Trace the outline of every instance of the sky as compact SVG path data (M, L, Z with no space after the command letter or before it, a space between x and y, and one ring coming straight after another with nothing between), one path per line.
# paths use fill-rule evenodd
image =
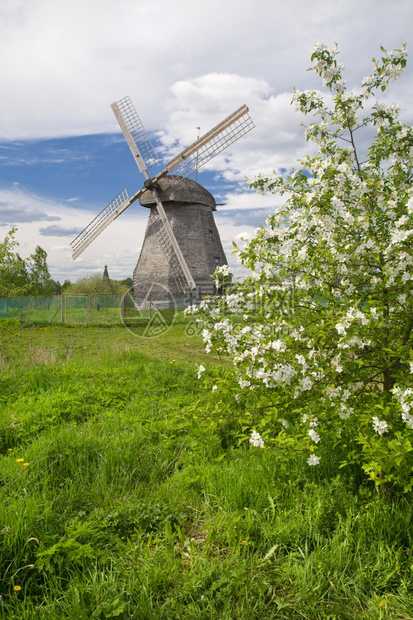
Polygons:
M113 280L132 276L144 237L149 212L135 202L96 239L76 261L72 261L70 241L125 187L132 196L144 183L109 105L129 94L163 163L245 103L256 127L199 171L198 181L212 192L219 205L215 217L230 267L240 274L232 242L255 232L273 210L277 200L273 195L260 196L249 188L248 180L261 171L290 170L307 151L301 117L290 104L292 90L321 89L320 78L309 69L312 48L316 42L339 46L348 88L356 88L372 68L371 58L380 56L380 48L412 48L413 0L289 0L207 0L1 0L0 13L0 240L15 226L20 255L27 258L38 244L47 251L49 270L54 279L75 281L82 276L102 272L106 264ZM386 99L399 104L403 121L413 125L413 60L409 61L404 75L386 94Z

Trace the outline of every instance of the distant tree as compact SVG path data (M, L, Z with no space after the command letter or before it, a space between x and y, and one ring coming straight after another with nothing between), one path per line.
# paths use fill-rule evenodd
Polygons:
M61 286L61 293L65 293L67 290L72 284L69 279L65 279L62 285Z
M51 283L52 293L54 295L60 295L62 292L62 287L63 285L57 280L51 279Z
M55 284L50 275L47 264L47 252L39 246L37 246L34 253L26 260L26 267L28 275L29 285L29 291L31 295L36 296L48 297L55 291Z
M51 279L47 264L47 253L39 246L36 247L35 252L26 259L22 259L16 251L18 244L15 238L17 228L12 228L6 235L4 239L0 244L0 296L5 297L30 296L48 296L52 294L57 284Z
M128 287L121 283L104 277L99 274L93 274L79 279L74 284L70 284L65 290L65 294L98 294L102 295L107 294L122 294L128 290Z
M19 243L15 239L16 228L12 228L6 235L4 239L0 244L0 296L4 297L21 296L27 295L29 287L27 270L25 262L15 250Z
M121 284L126 286L128 289L132 288L133 284L133 281L131 277L128 277L128 278L121 280L120 281Z

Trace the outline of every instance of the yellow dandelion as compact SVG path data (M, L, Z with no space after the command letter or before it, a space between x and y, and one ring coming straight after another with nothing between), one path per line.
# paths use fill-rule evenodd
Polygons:
M23 458L18 458L20 459L16 459L17 464L18 463L20 463L24 462L24 459Z
M21 586L15 585L17 586L14 586L13 590L15 591L13 592L17 592L21 591Z
M12 452L12 449L10 448L9 447L8 452Z
M25 467L29 466L29 464L30 463L26 462L24 463L23 464L24 468Z
M240 544L247 545L248 543L248 541L244 540L240 542L242 543Z

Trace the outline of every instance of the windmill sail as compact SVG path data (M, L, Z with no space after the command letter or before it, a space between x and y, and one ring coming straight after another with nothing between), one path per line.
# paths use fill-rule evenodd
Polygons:
M159 214L158 209L154 213L154 223L155 233L166 259L167 260L178 290L182 293L184 293L195 288L195 282L188 283L188 278L186 277L176 252L171 242L171 240L166 228Z
M166 174L171 173L178 176L187 177L198 168L205 164L249 131L254 128L254 124L248 113L249 111L248 107L244 105L220 123L166 164L165 168L154 178L154 182Z
M73 254L73 260L75 260L97 237L102 231L141 195L144 191L140 191L130 199L126 189L123 189L95 218L71 243Z
M110 105L112 109L138 166L140 170L148 178L147 168L159 164L160 160L129 97L126 97Z
M254 127L253 123L248 113L248 108L244 105L170 161L163 170L151 180L147 168L160 162L155 150L129 97L125 97L111 106L139 169L146 178L145 188L137 192L133 197L129 198L126 190L122 190L76 238L71 244L73 251L73 259L76 259L105 228L143 194L146 188L152 192L156 203L155 219L159 243L168 262L177 286L183 292L194 289L196 285L175 236L157 191L159 181L169 173L176 179L188 177L193 171L205 164Z
M163 228L162 235L162 242L161 247L165 248L165 255L168 261L174 261L173 273L180 274L176 282L183 276L184 277L185 287L181 290L191 290L195 288L195 284L169 222L162 204L157 192L156 185L150 183L150 177L146 165L150 166L159 162L156 153L129 97L127 97L111 105L113 111L115 115L140 171L143 173L146 179L151 185L151 190L155 198L157 206L157 211Z

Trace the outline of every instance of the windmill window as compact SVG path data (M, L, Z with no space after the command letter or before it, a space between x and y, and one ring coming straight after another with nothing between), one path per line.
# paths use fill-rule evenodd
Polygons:
M215 258L215 263L219 265L220 263L220 258L216 257Z

